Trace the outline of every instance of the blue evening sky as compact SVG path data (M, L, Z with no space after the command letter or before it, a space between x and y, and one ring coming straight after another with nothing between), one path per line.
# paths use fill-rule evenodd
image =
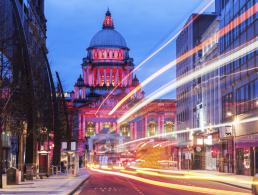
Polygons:
M45 0L45 12L47 20L47 46L49 50L49 57L53 74L58 71L64 86L64 90L69 92L74 90L74 85L79 76L82 72L81 68L82 58L86 56L86 50L92 38L101 28L108 6L114 21L115 30L122 34L125 39L130 50L130 57L134 58L134 62L137 67L140 63L171 38L182 28L190 14L199 12L208 4L210 0ZM141 82L167 64L175 59L175 46L176 41L174 40L135 72L138 78ZM175 78L176 73L174 67L157 78L143 88L147 96L163 85ZM175 98L175 90L162 97L163 98ZM214 11L214 3L205 11L210 12Z

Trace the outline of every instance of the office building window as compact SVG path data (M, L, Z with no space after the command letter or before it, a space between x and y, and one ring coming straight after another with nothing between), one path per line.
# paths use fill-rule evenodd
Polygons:
M239 59L236 59L234 62L234 69L237 69L239 66Z
M257 109L258 107L258 80L256 80L250 83L250 101L251 99L250 103L251 109Z
M224 30L222 33L223 36L221 36L220 41L220 50L223 51L224 51L224 39L225 41L224 37L223 33L224 35Z
M243 52L243 54L240 61L241 61L241 65L245 63L246 61L246 54L244 50L242 50Z
M239 35L239 22L238 13L235 17L234 24L235 28L234 29L234 39L236 39Z
M225 69L226 65L222 65L220 69L221 73L220 74L222 79L226 74Z
M258 7L256 6L254 7L255 11L255 18L258 19L258 9L257 11ZM255 0L255 4L258 3L258 0Z
M243 7L240 11L240 17L241 15L240 20L240 32L243 33L245 31L246 27L246 18L245 7Z
M253 13L253 8L251 9L249 8L253 7L253 0L249 0L249 2L247 4L247 8L248 12L247 13L247 17L250 16L247 20L247 26L250 26L253 22L253 15L254 11Z
M232 93L231 93L223 97L222 98L222 115L223 119L229 118L232 114Z
M226 66L226 75L229 75L230 73L230 64L229 62Z
M236 113L239 114L246 112L249 110L249 85L246 85L240 88L236 91Z

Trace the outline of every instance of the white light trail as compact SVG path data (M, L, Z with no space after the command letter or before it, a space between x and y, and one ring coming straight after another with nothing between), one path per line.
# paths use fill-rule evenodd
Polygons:
M160 137L162 136L182 133L194 131L201 130L201 128L193 128L191 129L187 129L174 132L169 133L165 133L158 135L147 137L139 139L124 143L124 144L117 145L117 147L121 147L132 143L140 141L147 140L154 138ZM226 126L231 126L233 124L235 125L243 123L252 122L258 120L258 117L252 117L254 118L244 119L245 120L231 122L219 124L217 125L209 126L209 128L216 128Z
M135 71L139 68L146 62L150 59L165 47L171 42L182 32L195 20L199 17L199 15L203 13L215 0L211 0L194 18L190 21L175 35L163 45L157 50L147 58L132 71L129 75L125 76L125 78L120 82L119 83L108 95L101 104L95 114L96 115L100 109L102 105L110 95L111 94L112 94L119 85L125 80ZM156 78L153 76L157 76L167 70L170 67L165 67L163 72L161 71L163 70L158 70L159 74L155 73L155 75L151 75L154 77L151 79ZM143 84L147 84L145 82L149 82L151 78L148 78L146 81L141 84L136 91L143 87L145 85L141 85ZM122 103L117 105L116 106L109 114L110 115L114 114L113 113Z
M127 112L121 117L117 120L117 123L121 123L127 119L130 116L147 104L174 89L184 84L189 82L200 75L205 74L228 63L240 58L243 55L245 55L255 50L256 50L257 45L256 44L256 39L255 41L248 45L244 47L240 47L240 49L236 51L235 51L228 55L222 58L217 61L215 60L209 63L204 67L203 67L198 70L192 72L172 83L155 94L147 99L145 99L131 109Z

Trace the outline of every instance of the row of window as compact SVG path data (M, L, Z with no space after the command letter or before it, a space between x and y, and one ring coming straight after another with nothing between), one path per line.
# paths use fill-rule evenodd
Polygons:
M235 104L234 105L236 110L236 114L241 114L247 112L251 109L257 109L258 107L258 80L256 80L236 90ZM225 119L231 116L232 116L233 106L233 94L231 93L223 97L222 98L222 115L223 119Z
M179 105L187 101L188 94L189 92L188 93L188 88L184 90L182 94L178 96L177 100L177 104Z
M186 108L188 109L184 109L186 110L184 111L179 114L177 114L177 124L181 124L179 123L184 122L188 120L189 118L189 108Z
M227 75L228 75L238 68L239 68L239 66L244 64L247 61L251 59L256 55L254 54L258 55L258 50L252 52L247 54L248 55L243 55L243 56L237 59L232 62L225 64L227 65L221 66L220 71L221 78L222 78Z
M94 56L95 57L99 57L99 53L95 53ZM104 58L105 54L103 51L101 55L102 55L102 58ZM119 55L119 53L117 53L117 57L120 57L118 56L122 57L122 54ZM112 57L115 57L115 53L112 53ZM107 57L111 56L109 55L111 54L107 53Z
M254 11L254 7L253 9L249 9L254 6L253 1L253 0L251 0L240 10L239 14L236 14L234 20L230 24L225 27L225 30L228 31L225 35L221 36L220 41L220 48L221 52L225 50L233 41L239 37L239 35L243 33L246 29L248 27L253 23L254 19L254 14L253 16ZM255 19L257 19L258 17L258 13L255 14ZM235 28L231 30L230 30L234 25L235 27ZM240 17L238 20L237 18L240 16ZM222 30L222 34L224 33ZM258 2L258 0L255 0L256 1ZM248 10L247 12L245 11Z

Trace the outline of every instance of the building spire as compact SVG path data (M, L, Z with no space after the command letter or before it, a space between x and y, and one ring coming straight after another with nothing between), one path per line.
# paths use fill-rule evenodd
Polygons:
M111 15L110 11L109 10L109 6L105 16L105 20L104 20L102 29L114 29L113 21Z

